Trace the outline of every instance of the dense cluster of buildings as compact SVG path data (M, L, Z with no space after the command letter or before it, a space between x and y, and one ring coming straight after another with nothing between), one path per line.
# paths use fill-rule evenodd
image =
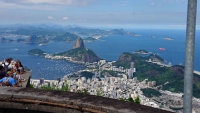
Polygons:
M100 94L101 96L116 99L127 99L131 97L131 98L135 99L138 97L140 98L140 102L141 104L159 108L159 105L155 102L144 96L142 91L140 90L143 88L148 88L146 87L152 88L156 85L156 81L151 81L147 82L147 79L141 82L138 81L136 77L133 77L133 75L136 71L135 67L134 66L134 62L131 63L131 65L130 69L123 69L122 67L118 67L111 65L115 62L107 62L104 60L100 60L99 62L93 63L87 63L88 68L84 70L80 71L76 73L72 73L67 75L62 78L58 78L58 80L44 80L44 78L39 79L41 80L37 80L31 79L31 84L36 88L38 88L42 86L54 87L60 89L65 86L66 83L69 87L70 92L75 92L82 91L86 89L89 94L94 95L98 95ZM101 72L105 70L109 70L112 71L117 72L118 76L114 77L113 76L103 75ZM91 78L81 77L80 74L83 71L88 71L94 73L94 76Z
M90 94L93 95L98 95L109 98L118 99L127 99L131 97L134 101L138 96L140 100L140 104L171 111L176 111L176 110L173 109L179 109L177 111L182 112L180 111L183 107L182 94L180 93L172 93L168 91L164 91L160 90L162 94L162 96L158 97L149 98L145 96L141 90L141 89L145 88L149 88L156 89L157 91L156 81L150 81L146 79L142 81L138 81L137 77L134 77L134 72L135 74L136 70L134 66L134 62L131 62L131 64L130 69L123 69L123 67L119 67L113 66L114 61L110 62L106 62L105 60L100 60L99 62L89 63L84 63L86 64L88 68L84 70L79 71L75 73L67 74L69 75L64 76L64 78L58 78L58 80L44 80L44 78L39 79L41 80L37 80L31 79L31 83L35 88L39 88L42 86L54 87L55 88L60 89L66 85L67 84L70 91L71 92L77 92L85 90ZM83 77L82 78L80 73L84 71L88 71L94 74L92 78ZM102 72L106 70L109 71L117 72L117 76L109 76ZM193 108L197 111L200 110L197 108ZM200 102L200 100L197 101Z

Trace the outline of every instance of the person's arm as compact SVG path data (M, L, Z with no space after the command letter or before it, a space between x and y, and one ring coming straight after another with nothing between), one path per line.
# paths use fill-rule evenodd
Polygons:
M3 79L0 79L0 83L2 83L3 82L5 78L1 78Z

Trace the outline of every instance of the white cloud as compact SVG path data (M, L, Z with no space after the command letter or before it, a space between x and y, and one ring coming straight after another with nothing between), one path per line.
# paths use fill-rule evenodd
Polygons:
M50 20L51 20L55 19L51 16L46 17Z
M51 5L41 5L43 4L39 5L30 5L18 4L9 2L5 2L0 0L0 9L21 9L36 10L49 10L47 11L58 10L62 8L63 7L57 6L51 7Z
M20 3L29 4L43 4L58 5L87 5L96 0L0 0L1 1L9 3L22 4Z
M62 19L66 21L66 20L70 19L67 17L63 17Z

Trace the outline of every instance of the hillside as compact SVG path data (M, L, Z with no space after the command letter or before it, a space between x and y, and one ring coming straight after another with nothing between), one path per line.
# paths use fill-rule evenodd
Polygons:
M28 53L29 54L40 56L45 56L44 52L45 54L45 52L39 49L31 49L33 50L29 50Z
M74 48L76 49L72 49L68 51L56 54L54 55L65 56L72 57L72 60L76 61L87 62L96 62L100 60L100 59L92 50L84 48Z
M136 73L134 73L134 77L136 77L141 81L145 79L147 79L150 81L156 81L156 85L158 86L161 85L163 86L159 88L161 88L164 90L168 90L174 92L183 92L184 84L184 67L182 66L177 65L170 67L162 67L156 64L148 62L146 62L144 58L139 56L140 55L128 53L126 52L127 53L123 53L115 64L117 66L122 66L125 68L130 68L130 64L131 62L135 62ZM193 84L194 90L194 96L200 98L200 94L197 92L200 92L200 76L194 74L194 82L193 80L194 86ZM163 85L164 84L166 85Z
M47 43L50 41L48 39L43 36L39 36L33 35L31 36L30 36L23 41L26 43Z
M61 35L59 35L52 40L59 41L74 41L79 37L77 35L67 32Z

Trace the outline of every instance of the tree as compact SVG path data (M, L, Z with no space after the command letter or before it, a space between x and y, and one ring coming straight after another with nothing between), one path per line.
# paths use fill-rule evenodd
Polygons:
M64 91L69 92L70 91L69 86L66 82L65 84L62 88L61 90Z
M121 101L125 101L125 99L121 98L120 99Z
M133 98L129 97L127 101L130 102L134 102Z
M139 97L137 97L134 102L138 104L140 104L140 100Z
M55 87L47 86L43 85L42 87L41 85L41 89L50 90L56 90L56 88Z
M99 96L102 96L102 94L101 90L97 90L97 94L95 95Z

